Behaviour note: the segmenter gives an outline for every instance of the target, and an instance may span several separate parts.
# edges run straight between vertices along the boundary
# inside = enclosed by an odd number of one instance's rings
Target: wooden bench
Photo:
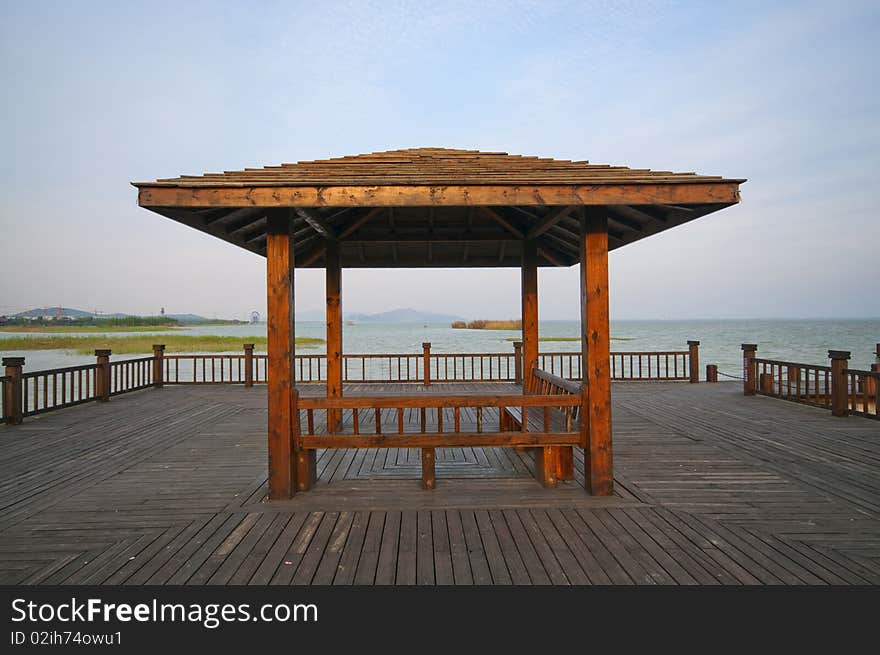
[[[532,448],[535,458],[535,476],[545,486],[555,486],[557,480],[569,480],[574,478],[573,449],[569,446]],[[527,430],[532,431],[572,432],[580,430],[579,406],[564,408],[547,408],[543,411],[527,411]],[[532,395],[582,395],[582,389],[580,384],[535,368],[526,380],[526,393]],[[522,429],[522,407],[505,407],[502,429]]]

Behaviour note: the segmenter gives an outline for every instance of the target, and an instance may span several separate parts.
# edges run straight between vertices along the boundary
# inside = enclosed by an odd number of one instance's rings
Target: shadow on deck
[[[743,398],[736,384],[619,383],[613,387],[616,494],[609,498],[590,497],[583,489],[583,453],[576,449],[576,480],[548,491],[533,479],[529,454],[507,448],[450,448],[437,450],[437,490],[421,490],[419,451],[394,448],[320,451],[317,487],[288,501],[266,503],[266,397],[264,388],[185,386],[138,392],[37,417],[15,427],[0,427],[0,582],[17,584],[76,583],[133,584],[483,583],[768,584],[880,583],[880,426],[871,420],[834,418],[822,410],[767,398]],[[418,385],[352,385],[349,394],[466,392],[467,385],[437,385],[427,389]],[[478,384],[483,392],[511,391],[511,385]]]

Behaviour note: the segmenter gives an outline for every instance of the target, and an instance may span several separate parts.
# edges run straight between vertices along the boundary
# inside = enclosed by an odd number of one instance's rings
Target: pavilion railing
[[[831,410],[834,416],[854,415],[880,419],[878,404],[880,400],[880,365],[874,364],[871,370],[850,369],[847,364],[851,352],[829,350],[830,365],[818,365],[759,358],[755,356],[757,349],[757,344],[743,344],[743,383],[744,395],[763,395]],[[878,345],[878,359],[880,359],[880,345]]]

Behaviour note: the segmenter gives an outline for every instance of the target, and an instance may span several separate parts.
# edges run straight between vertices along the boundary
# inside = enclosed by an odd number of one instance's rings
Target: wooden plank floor
[[[29,419],[21,426],[0,428],[0,582],[16,584],[711,584],[880,584],[880,424],[856,417],[837,419],[824,410],[762,397],[744,398],[737,384],[621,383],[613,386],[616,495],[593,499],[582,490],[583,456],[576,452],[576,481],[545,491],[532,479],[528,453],[498,448],[447,448],[437,451],[437,490],[420,490],[419,452],[402,449],[320,451],[318,486],[288,501],[266,503],[266,388],[174,387],[138,392]],[[467,385],[350,386],[346,394],[466,392]],[[509,385],[474,385],[485,392],[517,392]]]

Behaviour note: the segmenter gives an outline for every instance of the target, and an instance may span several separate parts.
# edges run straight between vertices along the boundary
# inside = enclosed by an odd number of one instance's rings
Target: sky
[[[0,2],[0,226],[3,266],[0,276],[0,313],[54,305],[152,315],[160,310],[245,319],[253,309],[265,313],[265,259],[138,207],[133,182],[407,147],[469,148],[743,178],[742,203],[615,251],[610,255],[611,319],[762,317],[875,317],[880,315],[880,222],[876,217],[880,186],[880,3],[870,2],[493,1],[231,2]],[[349,269],[344,272],[344,311],[375,312],[407,307],[477,318],[510,318],[520,314],[518,269],[388,271]],[[578,268],[539,270],[540,316],[546,320],[578,317]],[[323,270],[297,272],[297,308],[311,310],[323,307]]]

